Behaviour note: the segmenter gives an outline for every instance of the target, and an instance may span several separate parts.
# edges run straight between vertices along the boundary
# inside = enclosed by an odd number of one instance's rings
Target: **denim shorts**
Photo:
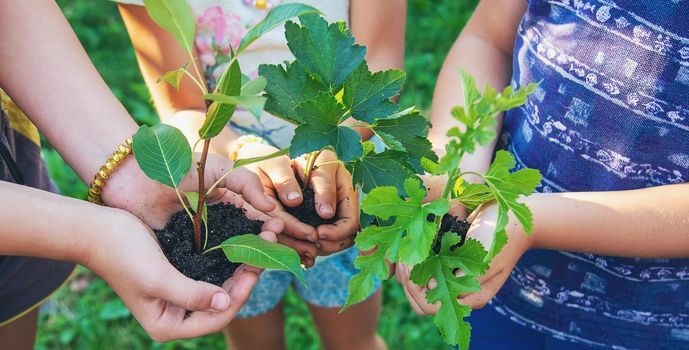
[[[360,271],[354,265],[354,261],[358,254],[357,248],[350,248],[342,252],[323,260],[319,260],[313,267],[305,271],[306,288],[290,273],[282,271],[266,271],[262,273],[256,286],[253,290],[248,301],[238,313],[237,318],[254,317],[266,313],[274,308],[282,300],[291,284],[299,296],[309,304],[319,307],[341,308],[345,303],[348,295],[348,285],[350,278]],[[380,286],[380,281],[375,280],[374,293]]]

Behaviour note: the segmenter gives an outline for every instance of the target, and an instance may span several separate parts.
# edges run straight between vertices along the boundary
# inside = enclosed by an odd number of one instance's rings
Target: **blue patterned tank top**
[[[543,82],[525,106],[506,115],[500,146],[514,153],[520,166],[540,169],[544,177],[538,191],[545,192],[626,190],[686,182],[689,177],[689,0],[530,0],[516,36],[513,69],[513,83]],[[689,260],[645,260],[556,251],[535,250],[527,253],[520,261],[493,303],[499,312],[506,314],[513,320],[554,336],[595,347],[621,349],[689,349]],[[649,244],[653,244],[653,232],[649,232]]]

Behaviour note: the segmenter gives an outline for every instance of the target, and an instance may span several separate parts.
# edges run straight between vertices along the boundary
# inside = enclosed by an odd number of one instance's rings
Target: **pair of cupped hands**
[[[174,190],[149,179],[142,173],[133,157],[128,157],[113,173],[103,191],[102,199],[109,208],[103,208],[113,222],[105,222],[102,229],[88,237],[77,261],[103,277],[121,298],[148,334],[157,341],[196,337],[218,331],[226,327],[249,297],[261,271],[255,267],[243,265],[221,287],[187,278],[174,268],[163,254],[155,239],[151,228],[163,228],[173,213],[183,209]],[[353,189],[351,176],[331,152],[323,152],[318,160],[316,171],[312,174],[311,186],[315,192],[316,211],[323,219],[338,218],[334,224],[313,227],[300,222],[285,211],[285,206],[297,206],[303,201],[303,195],[296,177],[302,176],[306,160],[300,158],[292,160],[283,156],[233,170],[208,196],[208,203],[228,203],[246,209],[247,218],[264,221],[262,238],[292,247],[299,253],[305,266],[313,265],[317,255],[328,255],[352,246],[359,225],[357,192]],[[208,154],[204,184],[214,184],[234,164],[225,156]],[[238,154],[239,159],[266,155],[278,151],[273,147],[257,143],[243,145]],[[197,173],[193,167],[182,181],[179,190],[185,192],[199,191]]]

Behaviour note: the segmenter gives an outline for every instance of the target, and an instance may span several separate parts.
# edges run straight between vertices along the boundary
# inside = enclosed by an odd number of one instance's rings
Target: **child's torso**
[[[506,115],[501,144],[516,155],[519,165],[539,169],[545,178],[537,190],[545,192],[623,190],[687,182],[689,175],[689,3],[679,0],[646,1],[560,0],[532,0],[518,30],[514,54],[513,80],[520,84],[541,81],[541,86],[526,106]],[[535,251],[527,254],[520,262],[497,299],[503,311],[538,329],[591,345],[602,344],[624,348],[660,348],[689,341],[689,260],[640,260],[558,252]],[[649,231],[649,245],[654,234]]]

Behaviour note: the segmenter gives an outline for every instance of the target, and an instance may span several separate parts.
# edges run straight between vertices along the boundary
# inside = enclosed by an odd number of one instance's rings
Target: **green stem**
[[[181,204],[191,220],[193,223],[194,217],[189,208],[187,206],[180,193],[178,188],[175,188],[175,191]]]
[[[304,175],[305,179],[304,180],[303,187],[305,190],[310,182],[312,175],[315,170],[315,163],[317,159],[320,155],[323,150],[318,150],[320,151],[315,151],[310,153],[307,157],[307,162],[306,167],[304,171]]]
[[[204,251],[202,254],[207,254],[207,253],[223,248],[220,246],[217,246],[210,248]]]
[[[207,89],[204,84],[203,84],[190,72],[185,68],[182,68],[183,72],[189,77],[191,78],[193,82],[197,85],[204,95],[208,93]],[[200,73],[198,71],[198,69],[194,63],[195,70],[196,68],[197,73],[200,77]]]

